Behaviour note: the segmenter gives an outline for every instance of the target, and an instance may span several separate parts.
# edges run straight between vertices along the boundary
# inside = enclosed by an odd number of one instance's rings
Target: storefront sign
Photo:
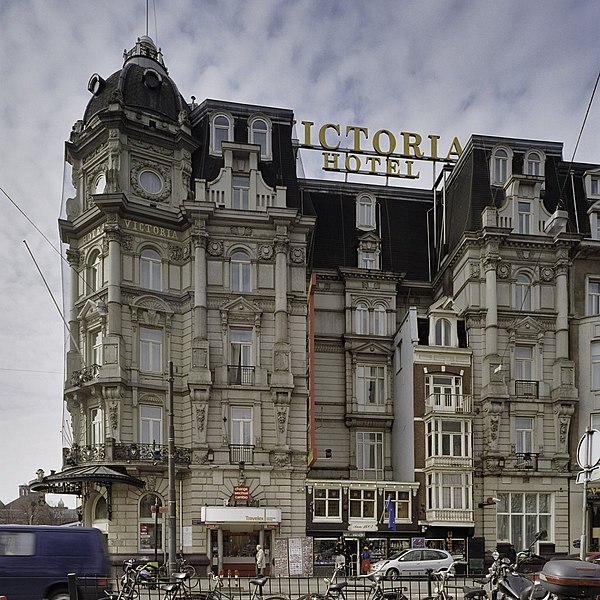
[[[242,523],[250,524],[254,523],[259,524],[272,524],[281,522],[281,510],[278,508],[238,507],[203,506],[201,509],[201,519],[203,523],[221,524]]]
[[[356,532],[359,531],[378,531],[377,523],[360,523],[350,523],[348,527],[348,531]]]
[[[384,128],[371,133],[368,128],[348,125],[344,127],[335,123],[325,123],[317,129],[313,121],[302,121],[303,137],[299,144],[300,148],[321,150],[323,159],[322,169],[327,171],[412,179],[417,179],[421,176],[414,161],[455,162],[462,154],[462,146],[456,136],[448,146],[442,146],[438,135],[430,134],[425,137],[415,132],[402,131],[397,134]]]
[[[129,219],[123,219],[122,224],[124,228],[133,231],[165,238],[167,239],[178,240],[178,236],[176,231],[167,228],[140,222]]]
[[[250,498],[250,491],[248,486],[234,486],[233,491],[233,499],[236,501],[248,501]]]

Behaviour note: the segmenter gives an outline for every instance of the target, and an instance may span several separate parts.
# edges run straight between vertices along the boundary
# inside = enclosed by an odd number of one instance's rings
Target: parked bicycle
[[[452,600],[452,596],[449,594],[448,587],[448,580],[455,576],[455,572],[454,565],[453,565],[446,569],[441,569],[437,571],[429,571],[428,575],[432,584],[432,590],[433,595],[425,598],[422,600]]]
[[[238,598],[223,590],[224,582],[223,576],[212,574],[209,580],[209,589],[207,593],[202,593],[195,596],[202,600],[238,600]],[[254,588],[249,600],[289,600],[288,597],[282,594],[264,595],[263,588],[269,579],[267,576],[259,576],[248,581]],[[214,583],[211,588],[210,582]]]
[[[348,584],[347,580],[336,582],[336,579],[339,573],[343,572],[345,568],[345,564],[340,562],[336,564],[332,576],[328,578],[324,578],[326,585],[326,589],[324,593],[319,593],[313,594],[303,595],[297,600],[346,600],[344,589]]]
[[[403,593],[408,589],[405,587],[396,587],[391,589],[385,590],[382,582],[386,580],[386,576],[382,573],[376,572],[360,577],[366,577],[370,582],[370,589],[366,600],[408,600],[407,596]]]

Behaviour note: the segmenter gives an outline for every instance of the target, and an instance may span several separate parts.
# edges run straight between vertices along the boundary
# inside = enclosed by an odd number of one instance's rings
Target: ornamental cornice
[[[385,281],[399,283],[403,281],[407,273],[398,273],[368,270],[352,269],[353,270],[340,268],[339,271],[341,277],[333,277],[321,276],[321,274],[317,274],[318,279],[338,279],[348,280],[348,279]]]
[[[137,139],[130,138],[129,143],[132,148],[140,148],[146,151],[165,156],[171,157],[175,156],[173,150],[162,145],[161,146],[153,144]]]
[[[315,341],[315,351],[319,352],[328,353],[344,353],[344,344],[340,341],[329,341],[327,342]]]
[[[81,251],[68,248],[66,251],[66,257],[69,264],[72,268],[77,268],[80,266],[81,256]]]

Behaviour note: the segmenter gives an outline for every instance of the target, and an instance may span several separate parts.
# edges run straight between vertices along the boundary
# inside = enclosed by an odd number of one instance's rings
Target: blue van
[[[78,576],[77,583],[80,600],[96,600],[105,596],[104,590],[109,587],[109,570],[108,555],[104,535],[96,528],[70,527],[13,525],[0,525],[0,596],[5,596],[9,600],[69,600],[68,583],[67,574],[74,573]]]

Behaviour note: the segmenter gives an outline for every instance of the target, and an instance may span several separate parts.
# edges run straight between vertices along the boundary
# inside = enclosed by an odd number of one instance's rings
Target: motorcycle
[[[508,557],[501,557],[497,551],[492,554],[494,560],[485,579],[477,581],[482,587],[476,588],[464,587],[464,596],[466,600],[484,599],[488,593],[484,586],[489,586],[489,596],[493,600],[548,600],[551,592],[524,574],[518,572],[518,568],[526,562],[536,558],[545,560],[533,552],[533,546],[547,535],[546,531],[541,531],[535,534],[534,539],[528,547],[517,554],[516,560],[512,563]]]

